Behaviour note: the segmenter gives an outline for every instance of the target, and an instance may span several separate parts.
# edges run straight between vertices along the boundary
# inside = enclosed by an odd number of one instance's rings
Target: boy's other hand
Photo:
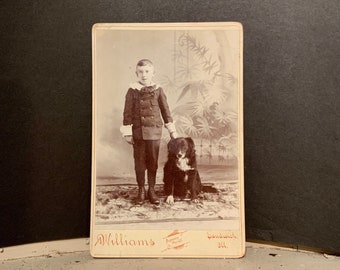
[[[134,141],[133,142],[133,137],[131,136],[124,136],[124,138],[126,141],[128,143],[132,145],[133,145]]]

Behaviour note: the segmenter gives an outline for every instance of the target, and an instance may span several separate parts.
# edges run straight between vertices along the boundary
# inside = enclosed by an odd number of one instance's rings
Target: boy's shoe
[[[144,203],[145,199],[146,191],[145,193],[145,188],[143,187],[139,187],[138,194],[136,200],[136,204],[140,204],[140,205]]]
[[[151,186],[148,190],[148,196],[150,203],[158,205],[159,203],[160,205],[160,201],[155,192],[154,188],[152,187]]]

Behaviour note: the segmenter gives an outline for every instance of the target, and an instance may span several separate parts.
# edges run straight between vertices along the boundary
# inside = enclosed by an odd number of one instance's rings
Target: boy
[[[162,88],[155,84],[152,80],[154,76],[154,67],[152,62],[147,59],[141,59],[136,66],[136,73],[138,81],[131,84],[125,98],[125,106],[123,116],[123,125],[121,129],[122,134],[128,143],[133,144],[133,150],[135,166],[136,179],[139,187],[136,202],[142,205],[146,197],[146,192],[144,187],[145,183],[145,171],[147,171],[148,187],[148,196],[150,203],[158,205],[160,202],[156,194],[154,188],[156,180],[156,174],[158,166],[158,156],[163,123],[162,118],[170,134],[170,138],[176,138],[177,136],[165,94]]]

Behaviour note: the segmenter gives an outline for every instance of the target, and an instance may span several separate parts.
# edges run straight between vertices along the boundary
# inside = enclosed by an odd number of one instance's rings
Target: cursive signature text
[[[155,245],[155,242],[151,239],[140,239],[130,238],[126,235],[124,235],[121,233],[106,233],[104,234],[98,234],[96,239],[95,246],[99,245],[104,246],[129,246],[136,247],[140,246],[145,247],[150,247]]]

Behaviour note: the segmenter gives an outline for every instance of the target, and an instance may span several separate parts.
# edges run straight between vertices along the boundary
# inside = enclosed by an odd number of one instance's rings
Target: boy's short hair
[[[145,66],[149,65],[154,66],[151,60],[147,59],[143,59],[139,61],[138,62],[136,66]]]

